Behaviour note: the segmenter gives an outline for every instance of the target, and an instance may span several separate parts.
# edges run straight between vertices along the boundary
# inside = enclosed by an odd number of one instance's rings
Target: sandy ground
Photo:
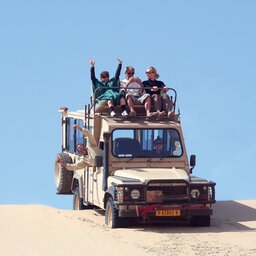
[[[90,210],[80,211],[73,211],[61,210],[42,205],[0,205],[0,256],[31,256],[65,256],[88,255],[86,256],[102,255],[106,256],[120,255],[124,256],[129,255],[145,255],[149,256],[154,255],[164,256],[171,255],[230,255],[234,256],[239,255],[256,255],[256,201],[220,201],[214,207],[214,213],[211,227],[195,228],[185,225],[175,225],[157,224],[132,226],[127,228],[115,229],[110,229],[104,225],[104,217],[101,211]]]

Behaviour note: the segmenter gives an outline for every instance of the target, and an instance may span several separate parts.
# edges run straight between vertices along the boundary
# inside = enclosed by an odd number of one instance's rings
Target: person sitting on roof
[[[127,104],[129,107],[130,111],[130,115],[131,117],[135,117],[136,116],[136,112],[134,109],[134,104],[143,104],[145,108],[146,112],[146,116],[149,117],[152,115],[150,111],[151,103],[151,97],[148,93],[144,93],[143,85],[142,85],[141,81],[138,77],[134,77],[135,69],[131,66],[127,66],[125,72],[125,76],[126,78],[121,81],[121,91],[124,91],[126,96]]]
[[[148,78],[148,80],[142,82],[142,83],[145,88],[146,86],[145,91],[151,95],[153,103],[159,119],[164,116],[168,115],[169,118],[173,118],[174,114],[172,111],[173,105],[173,103],[170,98],[168,94],[166,93],[170,88],[163,83],[162,81],[158,80],[159,76],[156,69],[152,66],[151,66],[146,69],[146,74]]]
[[[79,155],[76,159],[76,163],[72,164],[70,163],[66,163],[59,157],[57,157],[57,162],[58,162],[67,169],[72,171],[84,168],[88,166],[96,167],[95,158],[97,156],[103,156],[103,150],[101,150],[98,146],[92,133],[86,129],[81,127],[80,126],[75,124],[73,127],[74,129],[78,129],[86,136],[88,140],[87,148],[82,144],[78,144],[77,147],[77,151]]]
[[[97,113],[99,113],[103,111],[106,104],[109,108],[109,115],[112,116],[116,116],[116,114],[114,110],[114,106],[118,104],[120,100],[120,103],[122,112],[121,115],[124,116],[128,116],[128,114],[126,110],[126,103],[124,98],[120,97],[120,93],[118,91],[118,83],[121,70],[122,66],[122,60],[118,59],[118,65],[115,76],[114,77],[110,79],[109,77],[109,73],[110,72],[106,71],[101,72],[100,77],[101,77],[101,81],[98,80],[95,76],[95,60],[91,59],[89,59],[89,63],[91,66],[91,78],[93,86],[93,91],[96,102],[95,111]]]

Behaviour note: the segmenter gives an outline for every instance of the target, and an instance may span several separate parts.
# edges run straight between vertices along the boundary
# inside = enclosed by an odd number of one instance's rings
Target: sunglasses
[[[154,71],[146,71],[146,74],[156,73]]]
[[[134,75],[134,72],[129,72],[126,74],[130,75]]]
[[[101,78],[106,79],[104,78],[108,78],[108,76],[101,76]]]

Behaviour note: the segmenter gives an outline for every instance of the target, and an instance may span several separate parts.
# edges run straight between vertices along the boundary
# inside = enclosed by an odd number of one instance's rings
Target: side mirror
[[[196,164],[196,155],[191,155],[190,158],[190,165],[191,167],[189,171],[190,171],[191,174],[192,172],[192,171]]]
[[[95,156],[95,163],[96,167],[102,167],[103,165],[103,157],[101,156]]]
[[[101,141],[99,143],[99,148],[103,150],[104,150],[104,143],[105,142]]]
[[[190,166],[193,167],[196,165],[196,155],[191,155],[190,158]]]

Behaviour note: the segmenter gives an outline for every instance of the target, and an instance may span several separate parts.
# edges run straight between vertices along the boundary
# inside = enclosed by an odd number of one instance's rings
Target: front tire
[[[59,194],[72,194],[71,190],[71,186],[73,177],[73,171],[70,171],[63,166],[58,162],[55,159],[55,182],[58,195]],[[60,158],[66,163],[72,163],[72,159],[71,158],[68,154],[64,153],[61,153],[56,156]]]
[[[113,228],[117,228],[121,226],[121,221],[119,216],[118,215],[118,210],[115,208],[112,197],[109,197],[107,201],[105,213],[105,223],[108,227]]]
[[[74,191],[73,200],[73,210],[82,210],[86,209],[86,208],[83,203],[83,198],[81,198],[79,190],[79,187],[77,186]]]

